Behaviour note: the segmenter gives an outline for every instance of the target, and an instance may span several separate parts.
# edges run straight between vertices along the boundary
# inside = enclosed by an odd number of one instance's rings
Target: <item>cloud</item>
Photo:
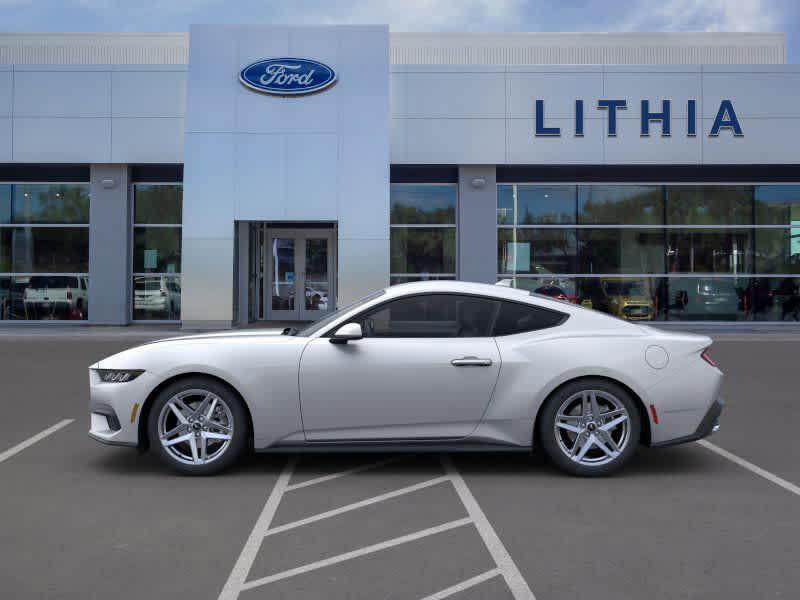
[[[463,31],[495,29],[521,21],[522,0],[391,0],[384,2],[373,0],[337,1],[320,2],[318,6],[307,11],[300,7],[282,12],[286,22],[338,24],[388,23],[393,31],[427,31],[458,30]]]
[[[736,32],[759,31],[774,31],[779,29],[782,22],[782,11],[778,5],[768,0],[663,0],[657,3],[645,2],[639,5],[628,18],[623,20],[620,29],[630,31],[727,31]]]

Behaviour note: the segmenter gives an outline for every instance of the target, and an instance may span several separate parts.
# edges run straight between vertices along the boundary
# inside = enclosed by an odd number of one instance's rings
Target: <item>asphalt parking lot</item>
[[[626,471],[610,479],[590,480],[565,477],[535,455],[393,455],[251,456],[235,471],[213,478],[187,478],[168,473],[153,458],[130,449],[105,447],[86,438],[87,366],[101,357],[162,334],[136,329],[55,334],[0,333],[0,598],[163,598],[167,597],[268,599],[554,599],[797,598],[800,585],[800,453],[797,448],[800,419],[798,355],[800,335],[720,335],[711,352],[727,375],[723,392],[728,403],[712,448],[698,444],[658,450],[643,449]]]

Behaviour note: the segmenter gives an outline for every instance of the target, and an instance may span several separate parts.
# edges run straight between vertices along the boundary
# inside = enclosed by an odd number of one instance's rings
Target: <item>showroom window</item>
[[[601,310],[629,320],[800,320],[800,185],[626,185],[508,184],[498,184],[497,205],[497,278],[504,283]]]
[[[174,183],[164,184],[148,183],[133,185],[133,202],[132,263],[133,267],[132,286],[132,317],[134,321],[176,321],[180,319],[181,303],[181,234],[182,212],[182,185]]]
[[[391,217],[390,268],[390,281],[392,285],[412,281],[436,279],[456,279],[457,221],[456,217],[457,197],[457,184],[391,184],[390,193]]]
[[[80,183],[14,183],[0,185],[0,320],[62,320],[79,321],[86,320],[88,315],[89,225],[89,185]]]

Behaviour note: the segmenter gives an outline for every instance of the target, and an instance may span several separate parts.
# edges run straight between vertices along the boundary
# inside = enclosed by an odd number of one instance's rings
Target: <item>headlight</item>
[[[108,369],[94,369],[103,383],[122,383],[132,381],[144,372],[143,370],[137,369],[122,370]]]

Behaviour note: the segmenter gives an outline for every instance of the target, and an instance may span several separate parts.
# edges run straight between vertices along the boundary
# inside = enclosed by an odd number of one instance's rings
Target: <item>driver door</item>
[[[364,338],[343,344],[332,344],[329,337],[315,339],[305,348],[300,365],[300,398],[306,438],[311,441],[351,440],[355,441],[460,438],[468,436],[478,425],[491,399],[500,369],[500,356],[496,343],[490,335],[499,304],[491,299],[453,294],[424,294],[391,300],[349,321],[361,324]]]

